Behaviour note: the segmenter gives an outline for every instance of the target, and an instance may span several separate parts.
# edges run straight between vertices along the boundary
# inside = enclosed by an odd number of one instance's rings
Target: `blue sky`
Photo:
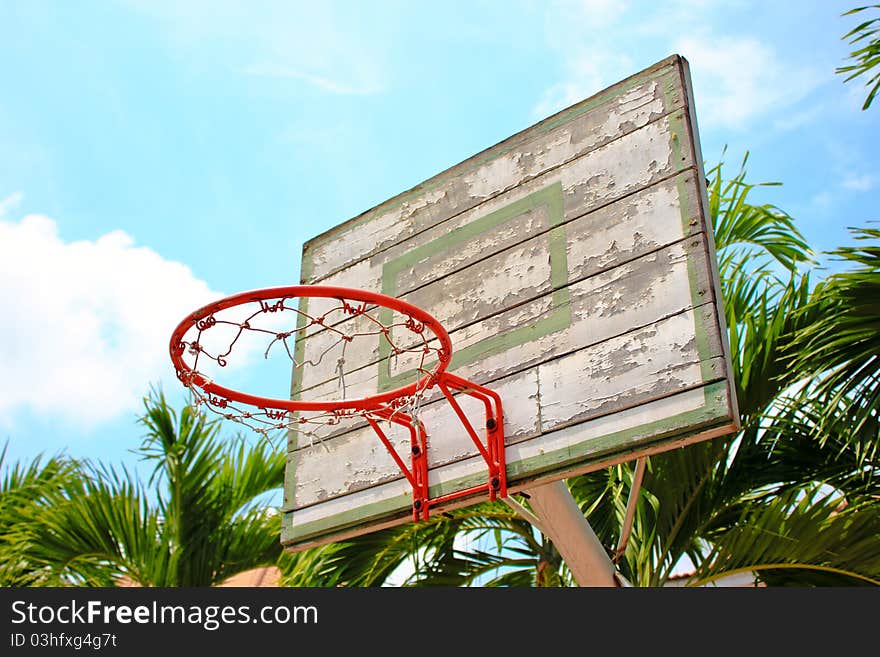
[[[222,294],[297,282],[303,242],[560,110],[676,52],[691,63],[704,159],[714,165],[727,145],[726,166],[732,174],[748,150],[750,181],[783,181],[784,186],[759,190],[756,198],[790,212],[813,247],[825,250],[850,241],[846,229],[878,218],[880,106],[861,111],[865,88],[834,73],[851,49],[840,37],[859,21],[840,15],[855,4],[833,0],[762,2],[742,0],[585,0],[436,2],[88,1],[0,0],[0,406],[0,436],[13,460],[45,452],[129,462],[143,432],[135,422],[151,383],[182,400],[166,351],[171,330],[189,311]]]

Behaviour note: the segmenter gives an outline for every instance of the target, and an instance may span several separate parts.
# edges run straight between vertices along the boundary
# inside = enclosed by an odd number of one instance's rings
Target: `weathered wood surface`
[[[729,386],[722,382],[680,393],[545,434],[540,442],[536,440],[516,442],[507,447],[509,489],[511,493],[521,490],[538,481],[551,481],[560,475],[573,476],[642,455],[661,451],[716,435],[728,434],[732,427],[717,420],[731,403]],[[350,495],[328,498],[321,503],[286,511],[283,523],[283,538],[298,550],[363,533],[363,527],[378,528],[406,522],[410,517],[411,488],[404,479],[393,479]],[[481,458],[474,457],[453,463],[444,469],[445,482],[431,486],[431,494],[436,495],[485,481],[486,468]],[[668,422],[670,418],[687,418],[693,429],[683,435]],[[451,509],[468,504],[474,500],[465,500],[437,510]],[[333,467],[331,459],[327,467]]]
[[[303,283],[314,283],[353,262],[384,250],[402,238],[414,234],[472,208],[502,193],[643,127],[659,118],[685,106],[685,97],[681,82],[681,64],[679,58],[672,57],[518,134],[375,208],[308,242],[304,248]],[[345,240],[336,240],[344,233]]]
[[[714,300],[709,272],[702,254],[703,245],[700,237],[693,237],[571,285],[562,303],[556,303],[552,292],[454,331],[450,334],[456,349],[453,356],[452,368],[458,375],[485,384],[522,369],[598,343],[694,307],[690,287],[696,286],[697,303],[703,305]],[[350,372],[344,377],[349,398],[364,396],[377,390],[378,366],[372,365]],[[307,387],[308,398],[329,398],[338,393],[339,385],[331,370],[335,361],[332,356],[326,359],[327,374],[314,378],[323,383]],[[403,354],[388,363],[392,374],[411,371],[417,365],[419,354]],[[549,321],[562,310],[566,320],[545,333],[529,331]],[[360,356],[374,364],[377,350],[373,341],[361,345],[368,353]],[[359,340],[348,344],[347,361],[355,360]],[[710,315],[703,330],[716,335],[717,330]],[[503,340],[518,331],[526,331],[510,345]],[[487,336],[498,343],[494,350],[486,346]],[[693,334],[696,327],[685,327],[688,335]]]
[[[309,242],[303,250],[302,282],[370,289],[404,299],[438,317],[451,335],[455,354],[449,370],[500,392],[504,403],[508,479],[513,490],[538,480],[550,480],[731,430],[736,423],[723,321],[718,312],[719,294],[699,156],[682,60],[673,57],[515,136]],[[322,443],[291,435],[285,489],[283,542],[297,549],[402,521],[410,516],[411,487],[371,428],[353,421],[327,433]],[[345,356],[345,398],[365,396],[409,382],[422,354],[404,353],[390,360],[375,323],[360,317],[343,320],[335,329],[371,335],[347,344],[343,355],[331,347],[339,339],[320,326],[311,327],[309,340],[297,344],[299,360],[321,361],[294,377],[292,395],[305,399],[340,398],[337,364]],[[486,466],[449,405],[434,391],[425,399],[419,417],[429,429],[429,482],[433,496],[486,482]],[[409,435],[390,427],[386,431],[407,463]],[[333,301],[311,299],[300,307],[317,318],[331,309]],[[481,407],[475,400],[459,396],[475,425],[481,424]],[[390,332],[396,345],[408,345],[406,333],[396,326]],[[393,313],[376,311],[384,324],[395,322]]]
[[[439,238],[423,234],[417,242],[406,240],[411,249],[422,249],[431,266],[419,262],[398,273],[396,268],[390,272],[395,295],[443,319],[444,326],[451,333],[462,327],[504,312],[559,287],[553,276],[553,240],[563,239],[565,253],[559,258],[565,268],[564,280],[574,284],[588,276],[621,264],[705,229],[699,215],[699,195],[692,172],[686,172],[586,214],[579,214],[583,206],[576,206],[555,229],[546,223],[546,213],[528,212],[513,218],[514,229],[524,228],[518,220],[525,215],[531,223],[543,218],[542,225],[526,225],[529,230],[516,233],[518,243],[512,240],[508,231],[485,230],[475,249],[456,249],[457,242],[434,247]],[[319,383],[337,380],[336,363],[342,344],[316,367],[305,367],[299,375],[298,390],[308,391]],[[380,338],[359,339],[345,346],[346,370],[351,371],[376,362]],[[339,340],[338,334],[326,331],[307,340],[303,360],[315,361]],[[373,260],[369,269],[361,263],[354,265],[364,288],[382,290],[383,263]],[[376,331],[376,326],[363,319],[349,321],[340,327],[351,333]],[[335,301],[318,299],[309,301],[308,311],[315,316],[325,315]],[[343,270],[321,283],[344,286],[350,270]],[[492,326],[485,335],[499,335],[499,326]],[[461,351],[460,337],[453,338],[456,350]],[[405,338],[405,331],[396,332],[397,339]],[[400,257],[394,249],[386,254]],[[362,395],[377,391],[361,390]],[[334,396],[336,391],[324,390]]]
[[[670,181],[628,203],[605,207],[602,218],[588,215],[565,225],[566,281],[570,281],[566,295],[559,295],[552,276],[551,232],[546,232],[438,280],[431,280],[400,297],[441,318],[454,343],[454,371],[483,384],[502,374],[483,361],[481,367],[459,370],[478,358],[491,357],[489,345],[480,351],[479,342],[490,339],[504,348],[504,337],[527,327],[547,324],[554,312],[563,311],[568,317],[557,330],[554,346],[543,342],[525,343],[526,338],[514,339],[506,350],[515,350],[520,360],[524,350],[552,357],[567,345],[574,349],[664,316],[691,306],[690,285],[698,285],[700,303],[714,299],[703,239],[699,235],[682,241],[680,208],[666,197],[675,181]],[[305,357],[317,360],[319,354],[329,353],[318,365],[303,368],[299,381],[300,394],[309,398],[331,398],[338,394],[337,357],[345,345],[346,387],[349,398],[377,393],[380,336],[356,339],[344,345],[336,332],[322,331],[306,342]],[[337,328],[354,333],[376,330],[362,317],[342,324]],[[411,370],[420,354],[404,354],[389,363],[400,372]],[[629,243],[607,234],[601,227],[629,223]],[[666,215],[644,212],[658,197],[664,199]],[[396,342],[406,346],[414,345],[404,329],[391,332]],[[620,254],[618,266],[608,269],[609,252]],[[626,222],[626,217],[639,217],[641,221]],[[526,336],[534,342],[544,335]]]
[[[447,331],[526,301],[559,284],[548,258],[555,240],[562,239],[569,263],[561,278],[573,282],[593,271],[619,263],[702,229],[698,195],[686,133],[680,125],[685,113],[679,110],[608,143],[511,190],[422,232],[413,233],[408,222],[385,224],[378,218],[339,229],[332,260],[326,255],[323,261],[335,273],[319,280],[314,274],[304,281],[381,291],[411,302],[441,319]],[[336,358],[325,358],[321,367],[303,369],[296,387],[299,392],[336,377]],[[391,245],[368,258],[345,262],[351,255],[346,245],[365,230],[373,239]],[[325,339],[307,340],[301,361],[316,361],[337,338],[325,333]],[[300,307],[314,317],[324,316],[337,302],[330,299],[309,299]],[[370,362],[346,347],[346,363],[354,369]],[[518,212],[503,216],[505,210],[544,194]],[[522,172],[510,162],[505,176],[515,181]],[[376,328],[364,322],[349,322],[357,332]],[[305,250],[304,262],[315,257],[309,248]],[[500,181],[502,168],[496,164],[494,176]],[[669,147],[673,141],[684,147],[677,150]],[[382,235],[377,234],[376,222],[382,224]],[[321,268],[304,265],[304,272]]]
[[[706,330],[712,329],[714,319],[711,305],[704,305],[552,360],[544,361],[537,366],[495,381],[492,386],[504,399],[506,440],[508,445],[535,437],[557,428],[615,412],[723,378],[724,368],[719,337],[713,328],[702,349],[695,337],[694,324],[703,322]],[[297,469],[291,469],[287,489],[293,492],[285,508],[292,509],[336,496],[348,494],[403,475],[368,426],[330,438],[328,450],[323,443],[300,447],[291,457],[297,459]],[[435,479],[444,477],[437,469],[452,462],[474,456],[478,453],[446,402],[439,400],[435,403],[426,403],[420,415],[429,433],[429,463]],[[480,418],[480,406],[465,397],[462,402],[470,417]],[[407,456],[408,435],[394,430],[401,455]]]
[[[386,224],[378,219],[353,226],[348,230],[338,229],[332,261],[327,254],[322,260],[333,273],[322,277],[312,274],[303,276],[303,283],[316,283],[391,292],[393,296],[402,296],[423,282],[426,275],[442,280],[448,274],[516,244],[531,234],[549,230],[546,202],[537,198],[535,207],[507,220],[500,219],[481,230],[472,226],[544,190],[553,191],[554,184],[562,188],[560,221],[565,222],[624,198],[693,166],[690,146],[681,124],[686,113],[677,111],[584,155],[568,164],[459,214],[453,219],[414,234],[405,222]],[[605,230],[609,232],[605,248],[589,254],[596,260],[625,257],[627,245],[634,249],[650,248],[653,238],[659,246],[668,242],[666,237],[657,235],[656,224],[672,229],[667,223],[651,221],[651,203],[662,209],[664,202],[685,203],[694,214],[692,220],[698,221],[698,192],[690,192],[685,199],[674,198],[680,193],[673,185],[674,197],[670,196],[668,184],[653,196],[635,201],[646,205],[644,216],[640,216],[638,204],[629,206],[623,211],[630,212],[632,221],[646,227],[643,233],[636,225],[612,227],[615,223],[602,214],[595,219],[606,219]],[[390,245],[371,256],[350,260],[347,243],[358,240],[358,234],[368,229],[370,236]],[[398,272],[391,291],[382,284],[385,268],[420,248],[426,256],[422,261],[409,263],[409,269]],[[333,304],[332,300],[311,299],[308,303],[309,314],[320,315]],[[316,265],[306,266],[316,257],[312,249],[304,249],[304,272],[320,270]],[[681,154],[674,159],[670,142],[679,143]],[[506,174],[515,181],[518,169],[512,164]],[[378,236],[376,223],[381,223],[382,234]],[[619,252],[606,253],[613,244]]]

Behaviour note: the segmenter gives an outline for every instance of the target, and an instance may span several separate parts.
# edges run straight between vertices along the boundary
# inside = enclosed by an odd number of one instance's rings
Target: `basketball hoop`
[[[191,313],[173,331],[169,351],[179,380],[192,392],[194,406],[207,408],[223,418],[241,423],[264,436],[275,430],[295,431],[328,446],[315,427],[337,427],[343,423],[364,420],[374,431],[413,489],[413,520],[428,519],[431,508],[484,492],[492,500],[507,496],[502,403],[498,393],[446,371],[452,357],[452,344],[446,329],[429,313],[400,299],[369,291],[333,286],[305,285],[252,290],[218,300]],[[223,386],[208,375],[205,366],[224,368],[244,335],[265,341],[264,358],[281,351],[292,361],[295,378],[301,382],[308,365],[317,368],[333,348],[339,352],[334,373],[336,395],[317,399],[286,399],[254,395]],[[431,498],[428,481],[428,433],[420,418],[420,410],[430,390],[439,389],[484,460],[488,470],[487,483]],[[346,349],[356,341],[377,341],[376,362],[405,358],[413,364],[411,381],[387,391],[346,399]],[[455,396],[458,392],[480,401],[484,408],[484,440],[479,435]],[[403,427],[409,434],[409,465],[379,424],[384,421]],[[319,336],[328,346],[312,360],[297,351],[299,341]],[[207,345],[207,339],[222,330],[228,336],[215,347]],[[308,312],[309,300],[320,306],[320,313]],[[327,391],[327,381],[313,389]]]

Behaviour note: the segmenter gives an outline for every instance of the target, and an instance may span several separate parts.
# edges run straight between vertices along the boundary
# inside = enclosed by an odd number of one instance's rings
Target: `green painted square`
[[[538,322],[520,327],[504,334],[489,336],[454,353],[449,367],[450,371],[494,354],[499,353],[567,328],[571,323],[568,283],[568,270],[564,221],[564,202],[561,182],[556,182],[432,241],[383,264],[382,293],[391,296],[398,296],[397,281],[400,272],[434,254],[453,249],[486,232],[492,231],[527,212],[542,207],[546,208],[549,226],[549,246],[553,307],[549,314]],[[391,342],[380,335],[379,342],[379,392],[385,392],[416,380],[415,370],[390,375]],[[393,324],[393,309],[381,308],[380,321],[387,326]]]

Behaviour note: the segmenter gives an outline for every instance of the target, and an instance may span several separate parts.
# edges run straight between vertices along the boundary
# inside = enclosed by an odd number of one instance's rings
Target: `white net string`
[[[327,299],[333,305],[319,314],[311,314],[291,304],[292,296],[272,301],[257,300],[213,313],[197,321],[183,339],[179,348],[190,357],[186,362],[191,372],[178,372],[178,376],[190,392],[190,403],[195,411],[239,423],[272,443],[281,432],[295,431],[299,447],[306,438],[310,447],[319,444],[329,451],[327,438],[344,425],[371,418],[392,424],[397,414],[405,414],[417,425],[426,393],[432,384],[432,364],[446,358],[436,340],[428,340],[424,324],[401,311],[394,311],[391,321],[381,321],[381,307],[343,299]],[[262,341],[261,353],[264,359],[281,353],[289,360],[299,381],[303,381],[303,369],[320,367],[329,353],[338,352],[332,372],[336,383],[335,397],[322,397],[322,401],[342,401],[348,399],[349,387],[346,379],[352,371],[365,366],[363,361],[346,370],[348,346],[358,341],[379,345],[379,356],[367,365],[380,362],[383,353],[395,370],[401,357],[409,358],[408,383],[420,382],[411,394],[394,399],[380,408],[363,409],[353,408],[319,411],[291,411],[272,403],[259,406],[251,406],[207,392],[194,383],[199,376],[209,382],[216,381],[210,374],[226,368],[233,354],[245,337]],[[314,340],[319,335],[327,344],[309,355],[297,344],[300,339]],[[310,390],[302,390],[299,397],[305,399]],[[222,332],[228,337],[209,341]]]

